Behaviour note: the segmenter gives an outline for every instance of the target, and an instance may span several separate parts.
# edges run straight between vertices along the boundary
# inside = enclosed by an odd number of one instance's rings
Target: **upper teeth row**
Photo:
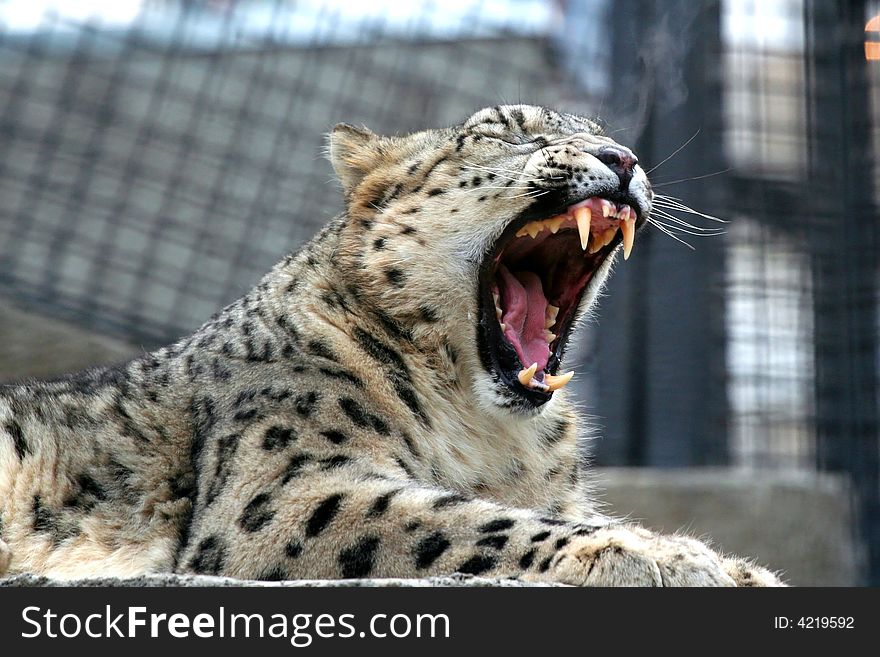
[[[593,226],[591,231],[592,215],[592,208],[581,205],[573,206],[563,213],[545,220],[529,222],[516,233],[516,238],[528,235],[533,239],[544,230],[548,230],[553,234],[557,233],[564,224],[574,222],[579,232],[582,249],[592,254],[611,242],[619,230],[623,233],[624,253],[624,260],[629,258],[634,242],[636,215],[629,205],[619,206],[602,198],[600,202],[603,218],[617,219],[619,224],[603,229]]]

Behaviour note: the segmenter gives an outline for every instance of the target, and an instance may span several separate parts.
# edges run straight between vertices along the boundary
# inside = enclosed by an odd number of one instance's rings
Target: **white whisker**
[[[482,190],[524,190],[531,189],[527,186],[522,186],[512,185],[510,186],[481,186],[462,190],[468,193],[473,193],[478,192]]]
[[[522,194],[514,195],[506,198],[514,199],[517,198],[527,197],[532,196],[530,197],[536,198],[545,194],[549,193],[549,190],[545,190],[536,192],[532,191]]]
[[[689,178],[684,178],[668,181],[652,182],[652,186],[655,188],[660,187],[669,186],[686,182],[704,179],[723,174],[733,170],[733,167],[728,167],[722,170]]]
[[[681,226],[701,233],[710,234],[723,234],[725,229],[714,227],[701,227],[694,225],[671,214],[655,207],[652,209],[652,213],[655,213],[659,216]]]
[[[683,244],[692,250],[695,250],[695,247],[678,237],[671,232],[655,221],[649,218],[648,223],[654,226],[659,230],[668,236],[677,241]]]
[[[494,176],[505,180],[509,180],[515,182],[519,182],[521,179],[521,177],[514,178],[514,177],[497,172],[485,169],[479,169],[475,167],[464,167],[462,168],[480,172],[484,174],[489,173]]]
[[[716,217],[700,212],[692,208],[679,198],[660,194],[657,194],[654,199],[655,203],[688,212],[696,214],[712,219],[726,223],[727,222]]]
[[[655,198],[653,205],[671,210],[680,211],[698,216],[720,223],[729,223],[729,221],[718,218],[718,217],[697,211],[690,207],[678,202]]]
[[[699,233],[691,231],[687,229],[672,225],[656,220],[655,219],[652,223],[657,226],[662,226],[673,232],[677,232],[681,234],[686,234],[691,236],[704,238],[709,237],[715,237],[726,233],[724,231],[717,233]]]
[[[478,169],[486,171],[495,172],[503,171],[504,172],[522,175],[523,172],[515,170],[502,167],[486,167],[469,161],[465,161],[466,164],[470,166],[470,168]]]
[[[646,176],[652,172],[668,161],[682,150],[697,137],[701,130],[701,128],[698,128],[694,135],[672,153],[655,166],[645,172]]]
[[[513,179],[512,177],[503,173],[514,174],[518,176],[515,180],[519,181],[522,180],[532,182],[539,182],[548,179],[564,179],[566,176],[547,176],[540,179],[534,178],[522,178],[523,172],[511,169],[500,167],[488,167],[465,161],[468,165],[461,168],[483,172],[487,172],[506,179]]]

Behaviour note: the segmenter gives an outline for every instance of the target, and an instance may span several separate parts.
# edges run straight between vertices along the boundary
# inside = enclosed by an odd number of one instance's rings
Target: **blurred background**
[[[591,451],[610,507],[659,529],[711,535],[724,549],[747,553],[786,571],[793,584],[880,584],[880,318],[878,213],[880,137],[880,3],[876,0],[448,0],[433,2],[311,0],[0,0],[0,382],[52,375],[92,364],[116,362],[176,339],[252,286],[283,254],[299,246],[341,209],[340,195],[322,151],[324,133],[341,120],[391,134],[456,123],[478,108],[501,103],[536,103],[598,117],[613,137],[635,149],[666,202],[672,235],[645,229],[632,259],[617,270],[596,321],[581,335],[574,364],[582,405],[598,427]],[[722,224],[672,208],[680,202],[729,222]]]

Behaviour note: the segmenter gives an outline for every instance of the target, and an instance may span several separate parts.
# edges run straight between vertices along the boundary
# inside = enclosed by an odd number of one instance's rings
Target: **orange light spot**
[[[865,47],[865,56],[867,61],[880,61],[880,14],[869,20],[865,27],[866,36]]]

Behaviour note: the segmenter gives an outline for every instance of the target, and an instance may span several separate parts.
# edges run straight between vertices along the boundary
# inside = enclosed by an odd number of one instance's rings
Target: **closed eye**
[[[513,146],[521,146],[523,142],[515,141],[511,140],[513,139],[492,135],[481,135],[485,138],[490,140],[504,143]]]
[[[503,143],[507,145],[519,148],[528,147],[533,150],[545,147],[549,143],[547,139],[541,135],[530,139],[525,136],[513,135],[509,135],[501,136],[484,134],[483,137],[487,139]]]

